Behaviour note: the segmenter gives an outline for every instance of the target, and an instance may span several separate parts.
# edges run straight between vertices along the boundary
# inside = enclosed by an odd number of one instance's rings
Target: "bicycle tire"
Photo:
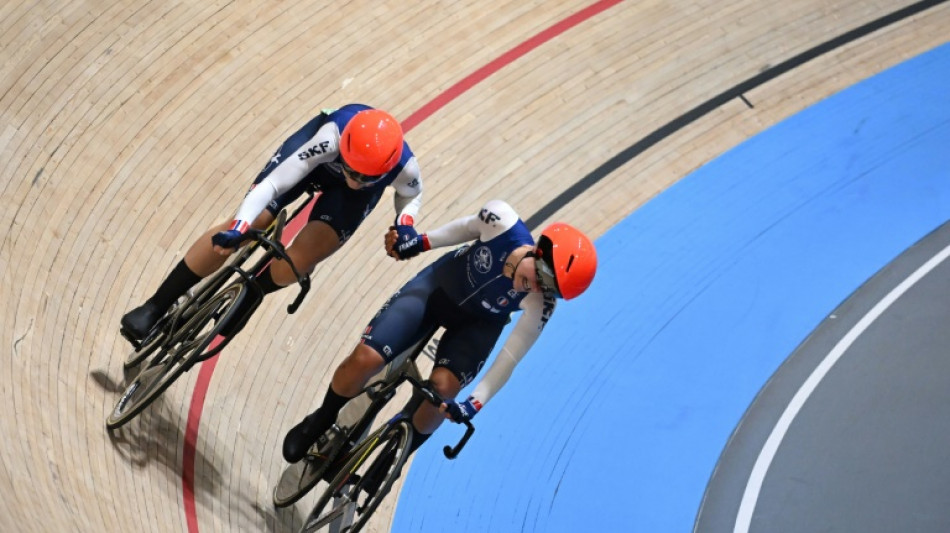
[[[234,283],[211,298],[195,312],[185,324],[174,333],[168,344],[171,348],[166,352],[157,354],[153,360],[127,387],[106,420],[107,429],[117,429],[136,417],[189,368],[192,360],[212,342],[221,328],[247,294],[242,283]],[[215,323],[210,331],[204,332],[205,328],[214,319]]]
[[[160,347],[168,335],[163,329],[155,328],[142,342],[139,348],[132,351],[123,363],[124,370],[129,370],[139,365]]]
[[[322,478],[328,465],[327,461],[316,461],[309,455],[302,460],[288,465],[283,471],[272,497],[273,503],[276,508],[281,508],[289,506],[296,502],[310,491]]]
[[[409,456],[409,448],[412,432],[408,419],[402,419],[382,430],[378,437],[371,435],[356,448],[325,489],[306,518],[300,531],[304,533],[333,530],[343,533],[356,533],[364,527],[378,506],[391,489]],[[374,475],[380,472],[385,472],[383,479],[374,493],[366,494],[366,489]],[[352,524],[338,524],[337,519],[346,518],[346,514],[359,515]],[[360,496],[365,493],[368,498],[360,504]]]

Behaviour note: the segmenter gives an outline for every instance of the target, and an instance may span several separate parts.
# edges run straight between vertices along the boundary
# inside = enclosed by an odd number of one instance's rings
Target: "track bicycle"
[[[367,385],[362,391],[372,400],[362,416],[351,427],[341,427],[336,423],[313,445],[304,459],[286,467],[274,492],[274,505],[283,508],[297,501],[322,480],[326,482],[326,486],[308,515],[301,530],[305,532],[325,531],[356,533],[366,524],[375,510],[392,488],[408,458],[412,435],[411,421],[413,413],[426,401],[437,406],[444,402],[426,381],[421,380],[415,360],[428,340],[427,336],[400,363],[391,367],[385,377]],[[414,391],[410,400],[402,410],[370,434],[365,436],[376,417],[395,395],[399,386],[406,382],[410,383]],[[454,460],[474,432],[473,424],[465,421],[466,431],[456,446],[444,446],[443,453],[448,458]]]
[[[263,294],[254,277],[275,258],[285,260],[292,270],[300,287],[297,297],[286,310],[293,315],[311,287],[308,273],[301,274],[290,259],[280,239],[287,219],[286,211],[282,210],[266,230],[249,230],[247,236],[251,242],[235,252],[224,266],[205,280],[166,313],[140,343],[126,336],[135,349],[123,365],[128,370],[134,368],[150,357],[144,367],[128,385],[106,420],[108,430],[121,427],[139,414],[158,397],[178,378],[195,365],[220,353],[234,335],[221,333],[239,330],[255,311],[263,299]],[[264,251],[249,269],[243,265],[259,250]],[[310,190],[307,200],[293,213],[295,217],[314,195]],[[241,306],[247,298],[253,299],[250,306]]]

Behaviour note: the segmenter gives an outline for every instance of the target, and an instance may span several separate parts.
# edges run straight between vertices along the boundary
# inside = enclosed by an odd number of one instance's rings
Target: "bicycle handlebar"
[[[283,260],[288,264],[301,288],[296,298],[287,308],[289,314],[294,314],[299,307],[307,293],[309,292],[311,285],[309,274],[305,273],[301,274],[296,267],[286,252],[284,245],[278,241],[273,240],[267,237],[265,230],[250,229],[247,234],[250,239],[259,242],[279,258]],[[283,228],[278,228],[278,231]]]
[[[447,445],[443,447],[443,452],[447,459],[454,459],[459,454],[474,432],[475,428],[469,420],[466,420],[461,423],[466,426],[465,432],[461,439],[454,447]],[[405,375],[406,379],[424,396],[427,401],[439,408],[445,402],[431,387],[417,380],[413,376]]]

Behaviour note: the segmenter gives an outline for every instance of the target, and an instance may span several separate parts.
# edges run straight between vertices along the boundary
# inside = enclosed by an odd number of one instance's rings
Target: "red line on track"
[[[534,49],[580,23],[623,1],[621,0],[601,0],[551,26],[508,51],[455,84],[413,113],[401,123],[404,131],[408,132],[447,104],[491,75]],[[218,358],[215,356],[201,364],[190,405],[186,427],[182,461],[182,476],[184,508],[189,533],[198,533],[198,526],[194,486],[195,464],[197,437],[205,399]],[[286,243],[297,234],[308,217],[312,203],[306,210],[289,222],[285,229],[283,241]],[[216,339],[213,345],[217,344],[221,339]]]

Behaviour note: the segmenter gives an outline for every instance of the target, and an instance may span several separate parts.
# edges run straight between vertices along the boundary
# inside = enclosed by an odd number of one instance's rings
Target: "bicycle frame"
[[[348,441],[335,445],[337,458],[329,458],[322,475],[328,484],[307,517],[301,531],[314,532],[329,527],[329,531],[358,530],[364,526],[392,488],[411,452],[413,430],[411,418],[424,401],[438,406],[444,402],[428,384],[410,375],[414,360],[401,366],[402,371],[363,390],[376,394],[373,402],[360,421],[349,433],[348,439],[377,414],[381,405],[389,401],[397,387],[407,380],[415,390],[413,396],[403,409],[371,434],[349,449],[340,452]],[[444,453],[449,460],[456,456],[475,430],[469,421],[465,421],[467,428],[464,436],[455,447],[445,446]]]
[[[415,361],[434,332],[434,331],[422,339],[411,353],[402,363],[392,370],[386,378],[368,384],[363,390],[370,398],[371,402],[357,423],[345,433],[341,448],[349,448],[343,453],[336,452],[335,457],[328,457],[329,465],[321,477],[325,478],[332,477],[352,456],[353,451],[358,450],[363,442],[376,438],[388,428],[404,418],[411,418],[414,412],[426,401],[439,407],[444,401],[429,386],[422,381]],[[402,410],[368,436],[361,438],[375,419],[396,393],[397,389],[405,382],[409,382],[416,393]],[[455,446],[444,446],[443,453],[449,459],[454,459],[469,440],[474,431],[474,427],[469,421],[465,421],[466,432]]]
[[[235,274],[243,279],[248,287],[254,287],[254,276],[261,271],[276,257],[287,262],[301,288],[295,300],[288,307],[288,314],[295,313],[310,288],[310,279],[308,274],[300,274],[293,262],[288,256],[280,241],[286,222],[295,219],[306,207],[317,193],[314,189],[307,189],[306,198],[288,218],[285,209],[279,213],[270,227],[265,230],[249,230],[248,235],[252,242],[235,252],[236,257],[214,273],[190,294],[189,298],[160,320],[155,329],[157,335],[165,334],[160,347],[162,351],[169,349],[173,334],[187,319],[189,311],[199,308],[217,293]],[[241,268],[246,260],[263,245],[267,251],[252,267],[245,269]],[[202,360],[212,357],[221,351],[228,342],[222,342],[203,356]],[[151,335],[135,346],[137,350],[155,337]],[[248,317],[235,317],[237,321]],[[274,234],[270,237],[266,237],[269,232]]]
[[[309,274],[299,272],[279,240],[287,219],[286,211],[282,210],[267,230],[249,230],[248,236],[254,243],[239,250],[234,257],[159,321],[125,364],[126,369],[136,367],[147,358],[152,357],[131,381],[106,420],[107,429],[116,429],[133,419],[158,397],[176,380],[195,365],[221,352],[233,336],[231,326],[241,326],[259,306],[263,293],[254,276],[260,272],[275,258],[283,259],[291,269],[300,287],[297,297],[288,307],[288,313],[295,313],[310,288]],[[243,268],[245,262],[260,247],[264,247],[264,253],[251,268]],[[293,213],[298,215],[315,195],[311,189],[306,202]],[[245,306],[246,298],[253,298],[249,306]]]

